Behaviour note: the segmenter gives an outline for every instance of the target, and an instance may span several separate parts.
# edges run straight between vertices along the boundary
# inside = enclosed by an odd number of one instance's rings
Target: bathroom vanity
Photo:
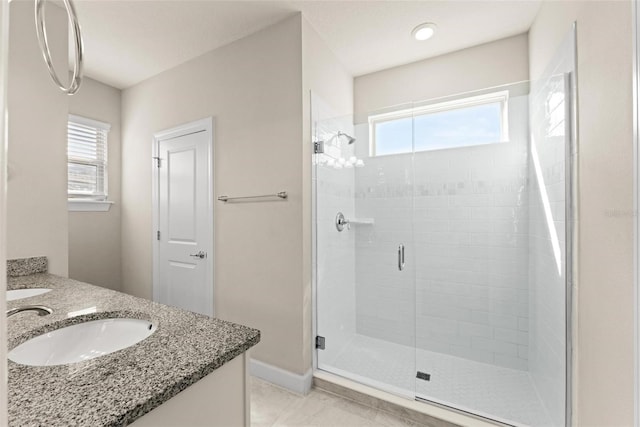
[[[255,329],[160,304],[84,283],[48,274],[34,263],[8,267],[9,273],[24,275],[9,278],[8,289],[46,288],[52,291],[8,302],[7,309],[36,304],[53,309],[53,314],[41,316],[34,312],[21,312],[8,318],[8,350],[39,335],[83,322],[114,318],[139,319],[151,323],[155,329],[149,336],[136,344],[108,354],[75,363],[50,366],[30,366],[8,361],[8,396],[9,424],[13,426],[45,425],[50,426],[82,425],[87,426],[155,426],[198,425],[249,426],[248,350],[260,341],[260,332]]]

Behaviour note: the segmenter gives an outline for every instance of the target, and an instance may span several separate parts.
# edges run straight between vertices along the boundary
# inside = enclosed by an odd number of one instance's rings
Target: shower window
[[[502,91],[482,95],[391,112],[369,117],[371,156],[377,156],[417,152],[487,144],[506,141],[508,137],[507,123],[508,123],[507,111],[508,91]]]

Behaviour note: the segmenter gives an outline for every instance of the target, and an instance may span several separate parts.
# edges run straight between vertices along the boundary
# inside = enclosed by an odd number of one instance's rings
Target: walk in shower
[[[571,154],[575,151],[573,124],[574,62],[574,38],[572,32],[540,81],[523,82],[345,117],[330,117],[330,109],[314,96],[314,222],[317,368],[377,388],[412,399],[425,400],[512,425],[563,426],[568,422],[570,335],[571,227],[573,215]]]

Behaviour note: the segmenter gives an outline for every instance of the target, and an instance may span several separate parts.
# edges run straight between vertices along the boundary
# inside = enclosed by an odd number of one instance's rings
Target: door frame
[[[208,228],[207,232],[209,241],[205,248],[208,255],[206,259],[206,276],[210,284],[208,294],[212,308],[211,315],[215,315],[215,307],[214,292],[215,288],[214,269],[214,183],[214,149],[213,140],[214,122],[211,116],[206,118],[187,123],[182,125],[154,133],[152,141],[152,151],[153,155],[151,159],[152,181],[152,227],[153,271],[152,287],[153,291],[153,300],[157,302],[159,297],[159,242],[156,237],[156,233],[159,229],[159,169],[156,164],[159,157],[159,145],[160,141],[179,137],[198,132],[205,132],[207,138],[208,154],[208,169],[207,178],[209,182],[209,190],[207,196],[207,210]]]

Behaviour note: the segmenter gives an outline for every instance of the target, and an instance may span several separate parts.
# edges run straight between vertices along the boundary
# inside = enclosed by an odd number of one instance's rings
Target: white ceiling
[[[202,54],[267,27],[299,11],[303,14],[341,61],[348,71],[357,76],[526,32],[535,18],[541,0],[461,1],[457,0],[387,1],[277,1],[153,0],[77,0],[75,4],[81,24],[85,43],[85,75],[119,88],[125,88]],[[439,26],[436,34],[430,41],[418,42],[411,38],[411,29],[423,22],[434,22]]]

